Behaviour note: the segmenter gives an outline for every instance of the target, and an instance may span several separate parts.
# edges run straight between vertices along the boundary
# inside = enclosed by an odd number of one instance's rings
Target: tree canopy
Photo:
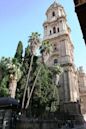
[[[59,66],[50,67],[46,66],[46,63],[45,56],[49,57],[49,54],[50,56],[52,50],[52,46],[49,43],[49,41],[45,41],[41,42],[40,40],[40,36],[37,32],[33,32],[29,38],[28,43],[29,41],[29,43],[25,49],[25,53],[23,53],[23,45],[21,41],[19,41],[15,54],[13,58],[8,58],[2,57],[0,61],[0,72],[2,76],[0,76],[0,96],[9,96],[9,87],[10,77],[14,77],[11,79],[16,79],[17,81],[16,94],[15,98],[19,100],[21,105],[22,105],[22,98],[23,100],[23,108],[25,104],[26,106],[27,104],[27,108],[30,113],[35,117],[42,117],[46,116],[46,113],[55,112],[58,110],[59,101],[58,88],[56,84],[54,83],[53,79],[53,75],[60,74],[61,72],[61,67]],[[41,53],[40,57],[35,55],[35,52],[37,48],[39,48],[41,52]],[[26,91],[25,89],[26,87]],[[25,96],[24,94],[25,92]]]

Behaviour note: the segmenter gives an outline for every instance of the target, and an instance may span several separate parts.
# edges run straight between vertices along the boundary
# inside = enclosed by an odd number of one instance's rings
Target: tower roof
[[[46,12],[46,13],[50,10],[54,8],[58,8],[59,7],[63,8],[64,7],[60,4],[56,2],[56,0],[49,6],[49,7]]]

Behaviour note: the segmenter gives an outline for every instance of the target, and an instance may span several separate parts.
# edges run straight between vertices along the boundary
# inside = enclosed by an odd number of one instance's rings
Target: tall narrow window
[[[53,27],[53,33],[56,33],[56,29],[57,28]]]
[[[52,33],[50,29],[50,31],[50,36]]]
[[[57,47],[55,47],[54,50],[55,52],[57,49]]]
[[[57,28],[57,32],[59,32],[59,28]]]
[[[55,16],[55,12],[52,12],[52,16],[54,17]]]
[[[54,45],[54,51],[58,50],[57,49],[57,47],[55,43]]]
[[[45,29],[47,29],[47,26],[45,26]]]

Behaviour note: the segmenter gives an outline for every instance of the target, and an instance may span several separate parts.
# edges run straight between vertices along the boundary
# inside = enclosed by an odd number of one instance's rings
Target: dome
[[[47,9],[46,13],[50,10],[54,8],[58,8],[59,7],[63,8],[64,7],[55,1],[54,2],[54,3],[50,5],[51,6]]]

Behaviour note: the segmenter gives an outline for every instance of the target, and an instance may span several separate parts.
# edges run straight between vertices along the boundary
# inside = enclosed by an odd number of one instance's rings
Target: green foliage
[[[30,64],[31,57],[30,53],[27,53],[25,57],[24,55],[24,59],[22,67],[23,69],[23,73],[21,78],[18,83],[17,90],[17,98],[20,99],[21,102],[23,95],[26,82],[28,72]],[[35,71],[37,67],[37,63],[38,57],[36,56],[34,56],[32,68],[31,73],[30,79],[28,83],[28,86],[31,87],[34,79],[35,73]],[[25,49],[28,50],[29,50],[29,46]],[[27,93],[26,96],[27,98]]]
[[[20,79],[17,84],[17,89],[16,94],[17,92],[16,97],[20,102],[21,103],[22,103],[22,99],[23,95],[26,82],[27,75],[30,63],[31,56],[30,53],[30,49],[29,45],[25,48],[25,52],[22,63],[22,75]]]
[[[21,41],[19,41],[16,51],[14,58],[16,58],[20,64],[22,62],[22,58],[23,50],[23,45]]]
[[[39,46],[41,42],[40,41],[40,34],[37,32],[32,32],[32,33],[29,37],[28,43],[30,44],[30,51],[31,55],[35,55],[36,51]]]
[[[12,74],[17,80],[18,82],[19,80],[20,79],[22,75],[22,71],[21,70],[22,64],[20,64],[16,58],[14,58],[10,61],[11,62],[7,64],[7,68],[9,75]]]
[[[36,115],[35,116],[41,117],[39,116],[41,115],[42,117],[44,113],[45,115],[45,112],[53,112],[57,111],[59,102],[58,91],[58,90],[56,86],[56,85],[53,84],[52,77],[52,72],[47,66],[41,65],[42,69],[41,67],[41,72],[40,72],[38,80],[36,84],[32,99],[32,103],[31,107],[32,109],[32,113]],[[38,68],[39,70],[39,67]]]
[[[23,95],[25,86],[26,86],[27,76],[29,68],[30,68],[31,56],[34,55],[34,56],[29,79],[28,84],[30,91],[31,91],[32,86],[38,71],[41,67],[41,70],[38,77],[31,99],[30,104],[31,110],[30,110],[33,116],[37,117],[41,117],[45,115],[47,113],[55,112],[58,110],[59,98],[58,93],[58,89],[52,79],[54,74],[60,74],[61,72],[61,70],[59,66],[55,66],[51,68],[48,68],[45,64],[47,63],[43,62],[42,63],[44,64],[40,64],[40,60],[38,56],[35,56],[35,52],[38,47],[39,47],[40,43],[40,35],[36,32],[35,32],[29,37],[29,41],[27,42],[31,43],[25,48],[25,53],[24,57],[22,57],[23,51],[23,46],[21,40],[18,44],[18,46],[15,55],[13,59],[9,58],[5,58],[3,57],[0,61],[0,67],[2,74],[2,78],[0,82],[0,96],[8,96],[9,94],[9,89],[8,91],[9,83],[9,78],[11,74],[17,79],[17,87],[16,98],[22,102]],[[52,51],[52,47],[47,40],[46,42],[42,42],[42,47],[41,45],[40,49],[42,56],[41,56],[43,59],[43,53],[48,54]],[[25,99],[25,103],[28,98],[27,94],[26,93]],[[28,91],[27,92],[28,94]]]
[[[21,69],[21,64],[19,63],[18,62],[16,58],[10,59],[12,58],[8,58],[2,57],[0,61],[0,68],[2,72],[1,71],[2,77],[2,79],[0,81],[0,95],[3,96],[8,96],[9,94],[8,95],[9,91],[9,82],[11,76],[12,78],[12,74],[17,80],[18,82],[19,80],[20,79],[22,74]]]
[[[8,80],[8,76],[5,76],[2,80],[0,84],[0,97],[7,96],[9,95],[9,91],[7,85],[9,78]]]
[[[24,104],[25,100],[26,92],[28,88],[28,82],[29,84],[31,74],[33,62],[34,55],[37,49],[40,42],[40,38],[39,37],[40,35],[36,32],[37,33],[32,33],[30,37],[28,42],[30,42],[30,51],[31,57],[30,64],[27,76],[26,84],[24,90],[23,98],[22,103],[22,108],[24,108]]]
[[[25,53],[23,63],[23,68],[22,66],[23,70],[24,76],[28,71],[29,67],[31,58],[30,49],[29,44],[25,49]]]
[[[0,61],[0,70],[3,72],[1,73],[2,75],[3,78],[7,73],[7,64],[10,63],[11,58],[8,58],[2,57]]]
[[[2,76],[1,74],[2,78],[0,80],[0,94],[1,98],[3,96],[8,96],[8,90],[9,92],[8,87],[8,80],[9,82],[8,75],[7,65],[10,61],[10,58],[8,58],[2,57],[0,61],[0,68],[1,72]]]
[[[29,58],[30,54],[30,49],[29,45],[25,48],[25,52],[24,59],[25,59]]]
[[[46,52],[46,53],[50,54],[50,53],[52,50],[52,45],[48,42],[50,41],[43,41],[40,47],[40,53]]]
[[[29,37],[29,38],[28,42],[33,43],[33,41],[38,44],[40,41],[40,37],[39,39],[40,35],[38,32],[32,32],[32,33]]]
[[[50,55],[52,51],[52,45],[48,42],[50,41],[43,41],[40,47],[40,52],[42,56],[41,55],[42,59],[42,63],[45,63],[46,65],[46,62]]]
[[[60,65],[55,65],[50,68],[52,72],[52,74],[53,72],[55,76],[57,73],[59,76],[62,72],[62,69]]]

